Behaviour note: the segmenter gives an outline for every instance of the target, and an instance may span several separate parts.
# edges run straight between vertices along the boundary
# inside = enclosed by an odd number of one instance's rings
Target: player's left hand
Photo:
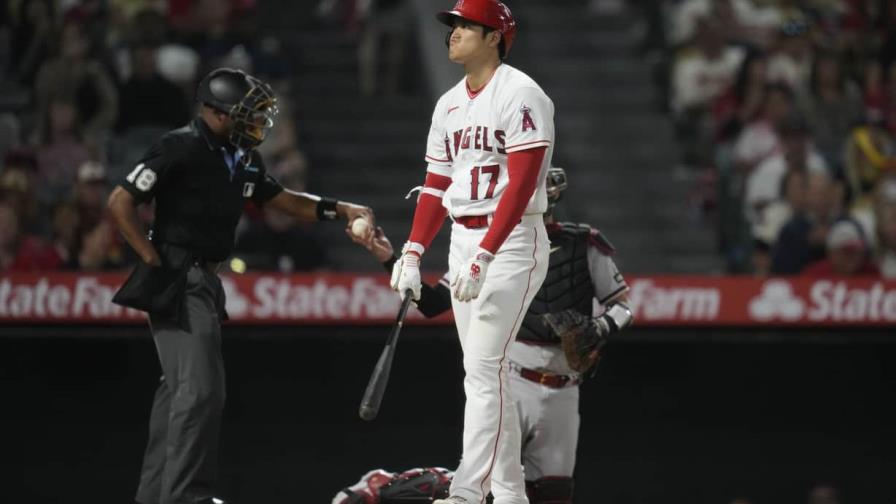
[[[345,230],[348,237],[354,242],[364,247],[374,255],[379,262],[384,263],[393,257],[394,252],[394,248],[381,227],[377,227],[374,235],[371,240],[364,240],[363,237],[358,237],[352,233],[350,229]]]
[[[495,256],[490,252],[480,247],[476,254],[468,260],[464,267],[457,273],[451,284],[454,298],[462,302],[466,302],[477,298],[483,286],[489,264],[493,261]]]

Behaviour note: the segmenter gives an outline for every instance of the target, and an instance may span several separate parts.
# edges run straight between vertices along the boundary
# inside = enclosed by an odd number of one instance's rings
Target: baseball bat
[[[359,414],[362,419],[368,421],[375,419],[378,413],[389,378],[398,338],[407,312],[413,297],[413,292],[409,289],[405,291],[405,296],[397,316],[396,321],[389,334],[384,348],[371,375],[362,399],[359,410]]]

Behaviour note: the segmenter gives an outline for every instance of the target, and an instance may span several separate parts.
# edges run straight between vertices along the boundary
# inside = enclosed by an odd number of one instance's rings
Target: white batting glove
[[[483,286],[489,264],[493,261],[495,256],[491,253],[483,248],[479,248],[477,252],[456,275],[452,283],[454,298],[462,302],[466,302],[477,298]]]
[[[392,289],[398,291],[403,301],[406,290],[410,289],[412,292],[412,299],[416,301],[420,299],[422,282],[419,267],[421,251],[423,247],[418,244],[406,243],[402,250],[402,254],[393,267],[390,283]]]

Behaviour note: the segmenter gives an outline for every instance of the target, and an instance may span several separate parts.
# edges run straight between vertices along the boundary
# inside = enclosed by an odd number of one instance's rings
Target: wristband
[[[338,200],[326,197],[321,197],[316,206],[316,215],[319,221],[326,221],[338,219],[337,206]]]
[[[622,303],[615,303],[606,310],[603,316],[613,324],[615,331],[619,331],[632,324],[633,316],[631,309],[626,305]]]

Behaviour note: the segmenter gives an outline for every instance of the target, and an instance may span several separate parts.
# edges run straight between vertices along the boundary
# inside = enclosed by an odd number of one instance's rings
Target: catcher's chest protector
[[[591,230],[590,226],[571,223],[560,223],[549,227],[549,235],[551,242],[551,249],[548,272],[542,286],[531,303],[516,339],[541,344],[559,344],[560,340],[542,321],[540,314],[553,313],[568,309],[574,309],[589,317],[592,317],[594,290],[588,267],[587,249]]]

